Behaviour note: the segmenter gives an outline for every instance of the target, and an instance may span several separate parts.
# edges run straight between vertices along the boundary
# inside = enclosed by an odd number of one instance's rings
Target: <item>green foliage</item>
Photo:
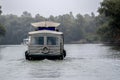
[[[5,35],[5,29],[0,23],[0,36],[1,36]]]
[[[120,13],[119,15],[120,9],[120,0],[104,0],[101,4],[101,8],[99,8],[99,12],[100,14],[104,14],[108,17],[112,17],[113,18],[118,17],[119,16],[120,18]],[[118,18],[116,18],[116,19],[117,19]]]
[[[1,6],[0,7],[0,15],[2,13]]]
[[[5,29],[0,23],[0,36],[6,35],[5,34]],[[0,7],[0,16],[2,12],[1,9],[1,5]]]
[[[116,42],[120,42],[120,0],[104,0],[101,4],[101,6],[98,11],[99,11],[100,15],[105,15],[105,18],[107,18],[107,21],[104,22],[103,25],[99,30],[99,34],[101,35],[101,39],[104,41],[115,43]]]
[[[99,20],[94,16],[94,13],[92,13],[92,16],[91,16],[87,14],[86,15],[88,16],[84,16],[80,14],[77,14],[75,18],[72,13],[71,11],[69,14],[67,14],[56,16],[51,15],[49,18],[46,18],[42,16],[39,15],[41,14],[36,14],[35,17],[32,17],[31,14],[25,11],[26,12],[22,12],[24,13],[19,17],[15,15],[2,15],[0,18],[0,23],[1,23],[7,27],[5,27],[6,29],[6,34],[1,41],[2,44],[20,44],[23,40],[23,39],[28,37],[28,33],[29,31],[33,31],[34,29],[30,24],[30,23],[42,21],[49,20],[49,21],[53,21],[61,23],[60,27],[59,25],[59,30],[63,32],[64,34],[65,40],[64,38],[65,42],[66,43],[79,42],[80,40],[80,42],[84,41],[93,42],[97,40],[96,37],[96,31],[98,28],[98,26],[94,24],[98,23],[95,21]]]

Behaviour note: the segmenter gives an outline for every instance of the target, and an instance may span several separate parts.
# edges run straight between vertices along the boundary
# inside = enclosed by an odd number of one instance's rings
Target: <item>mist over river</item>
[[[23,45],[0,45],[0,80],[120,80],[120,51],[114,49],[110,46],[106,46],[102,44],[65,44],[65,49],[67,53],[67,55],[65,59],[63,60],[50,60],[44,59],[46,60],[29,61],[25,59],[24,53],[27,49],[27,47]]]

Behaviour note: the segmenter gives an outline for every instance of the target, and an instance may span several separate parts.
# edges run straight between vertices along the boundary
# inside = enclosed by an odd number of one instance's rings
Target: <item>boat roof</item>
[[[43,30],[39,31],[35,31],[29,32],[29,35],[41,34],[46,33],[55,34],[60,35],[64,33],[55,31],[46,30]]]
[[[59,23],[58,23],[50,21],[41,21],[43,22],[39,22],[31,23],[32,26],[36,28],[41,27],[57,27],[61,24]]]

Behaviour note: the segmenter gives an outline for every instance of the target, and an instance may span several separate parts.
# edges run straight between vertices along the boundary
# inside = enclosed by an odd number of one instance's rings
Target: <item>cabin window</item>
[[[42,45],[44,45],[44,37],[37,37],[33,38],[35,39],[35,44]]]
[[[58,45],[58,38],[56,37],[47,37],[47,45]]]

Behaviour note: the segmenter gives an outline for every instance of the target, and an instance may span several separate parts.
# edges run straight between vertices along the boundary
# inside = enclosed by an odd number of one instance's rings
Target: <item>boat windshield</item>
[[[58,45],[58,37],[47,37],[47,45]]]
[[[44,37],[35,37],[34,40],[35,40],[34,43],[40,45],[44,45]]]

